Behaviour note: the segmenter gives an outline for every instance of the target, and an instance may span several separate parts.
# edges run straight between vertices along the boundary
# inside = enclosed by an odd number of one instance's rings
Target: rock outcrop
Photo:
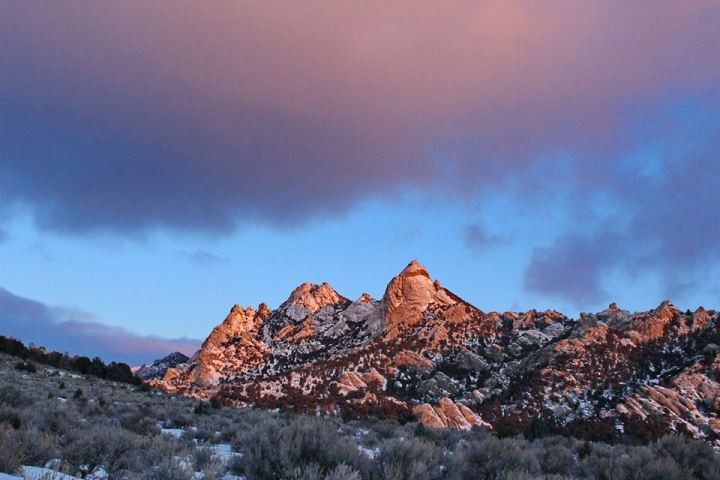
[[[134,374],[143,381],[158,380],[163,378],[168,370],[169,369],[188,362],[191,358],[180,352],[174,352],[161,359],[154,361],[152,365],[142,365]]]
[[[382,307],[386,324],[386,339],[390,340],[395,338],[408,328],[417,324],[422,318],[429,305],[435,303],[442,305],[450,305],[457,303],[448,296],[444,289],[437,283],[432,281],[425,267],[414,259],[399,275],[393,278],[387,287],[382,302]]]
[[[638,422],[652,422],[663,425],[668,431],[680,432],[699,438],[720,438],[720,383],[718,383],[720,370],[720,355],[709,365],[694,363],[664,385],[643,385],[617,405],[615,410],[623,419]]]
[[[553,310],[518,312],[483,312],[434,281],[422,265],[415,260],[389,282],[381,301],[363,293],[355,302],[343,297],[327,284],[302,283],[275,311],[262,304],[257,309],[234,306],[225,320],[213,330],[194,358],[167,370],[163,379],[151,381],[168,391],[205,399],[213,397],[231,405],[249,405],[315,414],[372,415],[406,419],[412,416],[430,427],[464,428],[501,426],[505,432],[517,433],[543,422],[555,428],[577,428],[604,435],[658,436],[665,432],[680,431],[712,441],[719,439],[718,400],[720,321],[717,312],[701,308],[684,314],[667,301],[650,311],[631,313],[613,304],[597,314],[583,313],[577,321]]]
[[[475,426],[487,428],[492,426],[485,422],[476,414],[465,405],[455,403],[450,399],[446,397],[440,400],[437,406],[433,406],[427,403],[422,404],[413,408],[413,412],[417,417],[419,422],[427,426],[435,428],[454,428],[462,430],[468,430]]]
[[[256,337],[260,327],[266,319],[269,311],[266,305],[261,304],[257,311],[251,307],[244,309],[239,305],[234,306],[224,321],[214,329],[193,358],[194,367],[190,373],[192,383],[202,387],[217,384],[225,373],[237,374],[262,364],[264,357],[269,353],[266,345]],[[170,375],[177,375],[174,371]]]

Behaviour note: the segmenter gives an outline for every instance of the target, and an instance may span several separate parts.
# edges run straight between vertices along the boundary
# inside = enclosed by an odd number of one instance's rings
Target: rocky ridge
[[[143,365],[134,372],[137,377],[144,381],[163,379],[168,369],[178,367],[178,365],[188,362],[191,358],[180,352],[174,352],[164,357],[155,361],[150,365]]]
[[[150,382],[168,391],[203,399],[214,397],[233,406],[251,405],[313,414],[374,415],[417,420],[431,427],[488,428],[510,434],[531,430],[562,431],[599,438],[626,435],[650,439],[666,432],[679,431],[714,442],[720,438],[720,404],[717,400],[720,389],[720,334],[718,312],[701,309],[683,313],[666,301],[651,311],[631,313],[613,304],[598,314],[583,314],[575,321],[556,311],[485,313],[441,286],[420,263],[413,261],[389,283],[380,301],[365,294],[352,302],[326,284],[302,284],[275,311],[262,304],[257,309],[234,306],[225,320],[216,327],[193,358],[168,370],[162,379]]]

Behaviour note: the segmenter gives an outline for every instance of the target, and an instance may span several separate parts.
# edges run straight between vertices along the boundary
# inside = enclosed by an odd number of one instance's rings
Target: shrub
[[[516,438],[508,438],[498,439],[488,436],[481,440],[471,442],[456,455],[454,459],[453,469],[458,479],[464,480],[487,479],[497,479],[502,474],[507,474],[511,472],[525,473],[538,476],[542,473],[538,460],[531,451],[527,449],[527,442]]]
[[[451,450],[455,448],[459,442],[466,441],[470,438],[483,438],[489,434],[486,431],[479,429],[468,432],[458,430],[449,428],[429,428],[419,423],[414,426],[412,430],[413,437],[424,439],[444,448]]]
[[[67,440],[62,450],[63,458],[77,468],[86,467],[85,471],[91,471],[98,467],[102,467],[111,473],[133,468],[133,463],[128,453],[134,450],[141,450],[144,442],[142,438],[121,428],[102,425],[95,425],[88,429],[73,429],[67,432]]]
[[[651,449],[644,447],[639,447],[632,450],[629,455],[620,458],[617,463],[617,468],[611,469],[612,474],[610,478],[616,478],[622,480],[682,480],[690,478],[672,458],[659,458],[655,456]]]
[[[212,450],[208,448],[199,448],[195,450],[193,457],[193,462],[196,471],[203,471],[215,466],[219,463],[217,459],[213,454]]]
[[[55,439],[47,434],[44,434],[35,429],[27,430],[17,430],[6,427],[0,427],[0,471],[5,472],[14,472],[22,465],[40,465],[52,457],[55,451]]]
[[[536,455],[538,459],[543,473],[549,474],[572,475],[576,473],[578,463],[575,453],[568,447],[557,442],[553,442],[554,438],[547,438],[536,446]]]
[[[235,456],[229,460],[226,466],[226,470],[232,474],[239,476],[243,475],[246,470],[246,463],[244,459],[239,456]]]
[[[166,425],[169,428],[181,428],[186,427],[192,424],[190,416],[183,412],[176,411],[172,411],[168,414],[169,420]]]
[[[17,370],[21,371],[25,371],[29,373],[37,373],[37,369],[35,365],[33,363],[29,362],[24,362],[20,361],[15,364],[14,368]]]
[[[190,438],[195,438],[200,444],[212,442],[216,436],[217,427],[215,418],[200,417],[195,424],[195,429],[187,430]]]
[[[345,464],[360,472],[366,472],[368,468],[368,459],[359,452],[357,445],[351,438],[341,436],[330,423],[321,419],[297,417],[295,421],[283,426],[278,422],[268,422],[254,427],[240,435],[235,442],[243,456],[243,462],[234,462],[232,466],[236,473],[245,475],[250,480],[264,480],[283,479],[294,476],[303,475],[317,467],[318,475],[327,475],[340,465]]]
[[[683,436],[676,435],[674,436],[665,436],[651,446],[657,456],[671,458],[688,473],[698,478],[705,479],[720,479],[720,457],[712,448],[702,441],[688,438]]]
[[[301,465],[294,468],[288,477],[287,476],[288,480],[320,480],[324,478],[320,466],[314,463],[309,464]]]
[[[6,405],[0,405],[0,424],[4,423],[10,425],[13,429],[18,430],[22,425],[22,420],[20,416],[19,417],[20,410]]]
[[[221,401],[220,400],[217,396],[213,396],[210,400],[210,406],[214,409],[221,409],[222,405]]]
[[[155,420],[136,410],[134,411],[126,412],[121,415],[119,421],[120,425],[127,430],[140,435],[156,435],[160,433],[160,430]]]
[[[442,464],[444,451],[431,442],[418,438],[400,439],[387,440],[382,443],[376,464],[375,478],[393,480],[433,480],[443,478],[443,469]]]
[[[26,407],[33,403],[33,399],[16,387],[12,385],[5,385],[0,391],[0,404],[5,404],[15,408]]]
[[[22,422],[19,416],[15,415],[14,416],[10,418],[10,423],[11,427],[15,430],[19,430],[21,428]]]
[[[4,426],[0,428],[0,472],[15,473],[26,460],[25,447],[17,438],[17,432],[8,427]]]
[[[351,467],[345,464],[340,464],[331,471],[325,476],[324,480],[361,480],[361,476],[359,472]]]
[[[74,428],[79,419],[66,410],[61,411],[54,408],[43,408],[33,412],[34,424],[42,431],[54,434],[61,435]]]
[[[148,470],[141,478],[144,480],[191,480],[194,476],[177,461],[173,459],[163,461],[160,465]]]
[[[208,408],[204,402],[201,401],[194,407],[193,412],[197,415],[202,415],[210,413]]]
[[[142,443],[140,447],[131,451],[129,463],[136,471],[142,471],[158,465],[158,459],[162,459],[178,457],[186,457],[192,453],[194,446],[191,442],[185,442],[169,437],[160,435],[149,438],[142,438]]]

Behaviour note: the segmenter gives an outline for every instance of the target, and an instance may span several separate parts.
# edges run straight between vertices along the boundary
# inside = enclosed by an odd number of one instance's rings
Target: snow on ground
[[[91,473],[87,476],[86,475],[86,480],[106,480],[109,478],[109,474],[102,468],[97,468]]]
[[[176,438],[179,438],[183,436],[184,430],[179,428],[162,428],[161,430],[162,434],[167,434],[172,436]]]
[[[361,445],[358,445],[358,450],[363,454],[367,456],[368,458],[373,459],[379,454],[379,448],[368,448]]]
[[[209,447],[212,451],[214,456],[219,458],[223,463],[227,463],[235,457],[240,455],[239,453],[232,451],[232,446],[229,444],[215,444]]]
[[[28,466],[23,466],[22,469],[23,474],[22,478],[26,480],[77,480],[77,477],[72,476],[54,471],[50,469],[40,467]]]
[[[16,480],[21,479],[21,477],[13,476],[8,474],[2,473],[0,473],[0,480]]]

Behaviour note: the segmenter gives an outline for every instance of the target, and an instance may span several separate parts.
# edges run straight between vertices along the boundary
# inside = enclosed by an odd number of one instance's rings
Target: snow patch
[[[78,477],[76,477],[45,468],[32,466],[22,466],[23,477],[22,478],[26,480],[77,480]]]
[[[184,432],[184,430],[179,428],[162,428],[161,431],[162,434],[166,434],[176,438],[181,438]]]

